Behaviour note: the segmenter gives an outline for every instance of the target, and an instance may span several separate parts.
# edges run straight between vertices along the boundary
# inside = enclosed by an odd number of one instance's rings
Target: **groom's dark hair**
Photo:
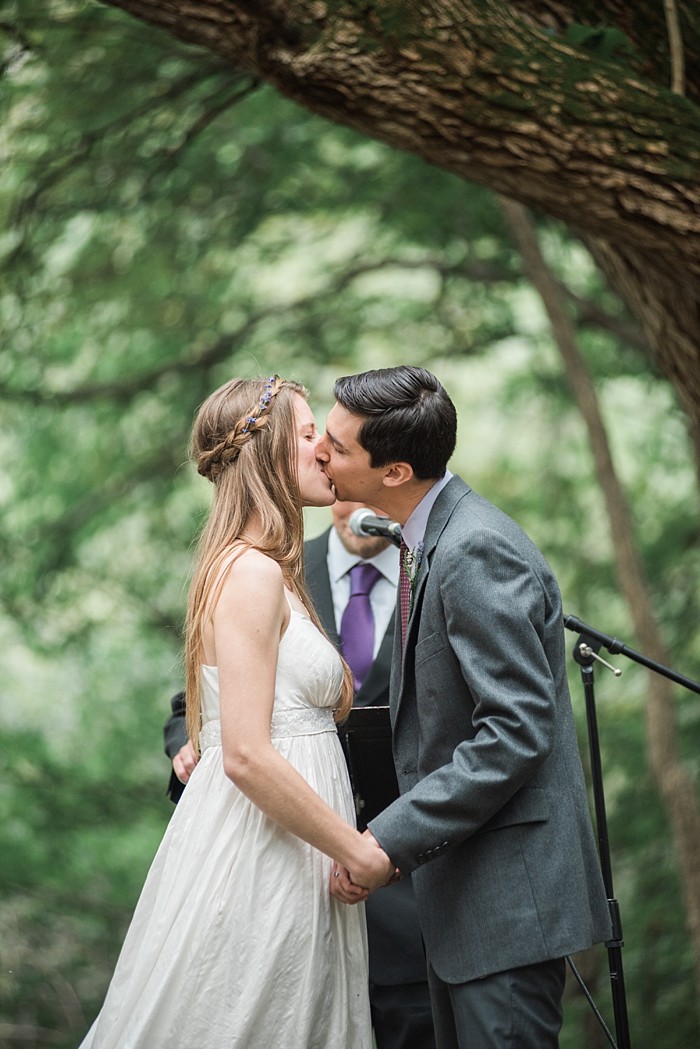
[[[406,365],[369,371],[336,379],[334,395],[338,403],[352,414],[364,418],[358,433],[359,444],[369,455],[372,468],[381,467],[397,461],[408,462],[419,480],[438,479],[443,476],[456,444],[457,419],[455,407],[442,385],[432,373],[423,368]]]

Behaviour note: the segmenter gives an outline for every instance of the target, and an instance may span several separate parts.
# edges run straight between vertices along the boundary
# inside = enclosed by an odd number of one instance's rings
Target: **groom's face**
[[[356,502],[364,506],[368,505],[382,509],[382,496],[385,491],[383,483],[384,469],[371,467],[369,454],[358,442],[358,433],[363,419],[353,414],[337,403],[328,414],[326,431],[317,444],[317,456],[324,465],[324,469],[332,484],[339,500]]]

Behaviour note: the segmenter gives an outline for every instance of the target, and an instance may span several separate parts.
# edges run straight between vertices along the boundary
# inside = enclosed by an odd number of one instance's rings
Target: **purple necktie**
[[[380,572],[374,565],[367,563],[358,563],[350,571],[350,596],[342,617],[340,629],[340,637],[343,655],[354,675],[355,690],[359,689],[373,662],[374,642],[374,620],[369,597],[370,591],[381,576]]]

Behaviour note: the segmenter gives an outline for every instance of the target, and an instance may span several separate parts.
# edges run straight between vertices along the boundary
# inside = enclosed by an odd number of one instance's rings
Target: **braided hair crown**
[[[233,380],[216,391],[203,405],[198,416],[199,433],[193,437],[192,454],[199,473],[215,484],[224,470],[237,460],[241,451],[269,421],[269,414],[275,398],[285,384],[277,374],[263,380]],[[253,397],[257,397],[257,403],[241,412],[242,404],[250,405]]]

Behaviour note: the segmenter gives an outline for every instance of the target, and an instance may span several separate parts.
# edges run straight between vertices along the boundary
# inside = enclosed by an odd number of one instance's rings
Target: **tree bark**
[[[656,0],[580,2],[573,0],[520,0],[512,4],[487,0],[264,0],[104,0],[249,70],[310,111],[350,127],[565,222],[590,245],[613,286],[641,322],[653,352],[691,418],[700,421],[700,195],[699,14],[691,0],[677,0],[678,26],[684,46],[686,98],[671,90],[672,62],[663,4]],[[580,30],[589,31],[597,46],[587,50],[580,40]]]
[[[603,491],[611,532],[617,575],[641,649],[647,657],[663,665],[671,664],[654,615],[641,557],[635,539],[634,524],[624,491],[617,475],[594,385],[580,351],[559,286],[551,274],[540,251],[535,230],[525,210],[514,202],[502,199],[501,206],[523,258],[525,272],[543,301],[576,403],[585,421],[599,485]],[[670,682],[664,677],[651,672],[648,679],[646,710],[647,744],[650,766],[669,819],[685,902],[694,954],[696,983],[700,1003],[700,815],[694,781],[680,759],[678,723]]]

